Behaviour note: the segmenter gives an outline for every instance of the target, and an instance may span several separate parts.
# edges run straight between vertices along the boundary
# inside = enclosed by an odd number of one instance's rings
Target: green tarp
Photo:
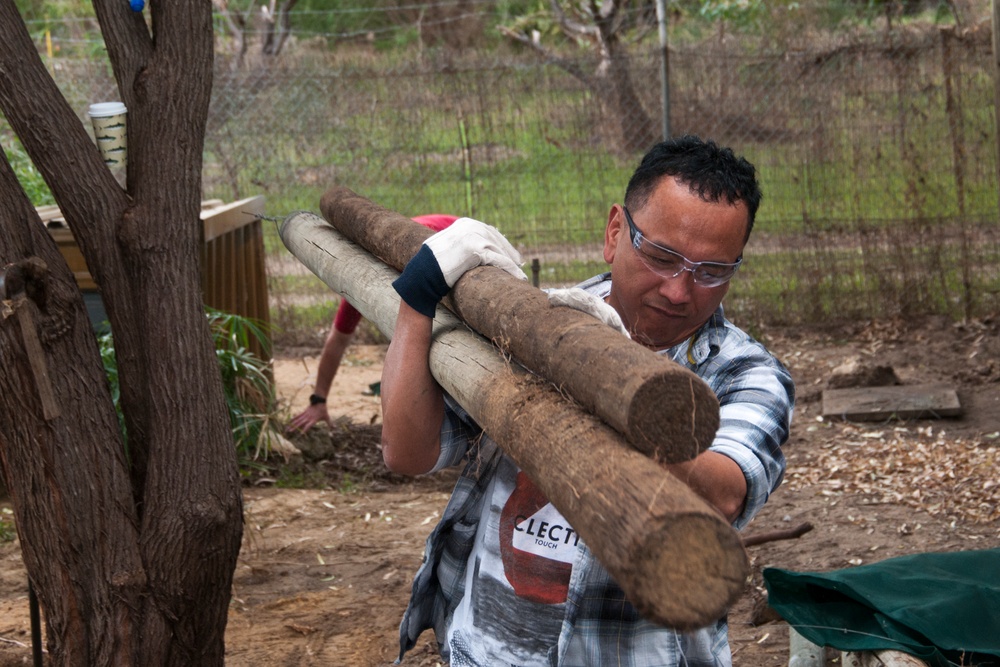
[[[804,637],[815,644],[845,651],[895,649],[917,656],[935,667],[951,665],[1000,665],[1000,549],[974,551],[918,554],[889,559],[877,563],[824,573],[798,573],[776,568],[765,568],[763,574],[771,606]]]

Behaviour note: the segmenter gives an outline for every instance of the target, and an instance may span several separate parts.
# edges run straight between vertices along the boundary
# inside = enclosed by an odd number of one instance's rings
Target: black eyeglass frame
[[[622,208],[629,230],[631,243],[645,266],[651,271],[662,277],[675,278],[685,271],[690,272],[695,284],[705,287],[718,287],[730,281],[737,272],[743,261],[743,256],[739,257],[735,263],[707,262],[694,262],[674,250],[660,245],[647,238],[635,224],[627,207],[622,204]],[[642,244],[648,244],[659,251],[680,260],[680,267],[674,273],[665,272],[653,265],[658,261],[642,249]],[[709,268],[723,271],[727,275],[714,275],[698,271],[704,268]]]

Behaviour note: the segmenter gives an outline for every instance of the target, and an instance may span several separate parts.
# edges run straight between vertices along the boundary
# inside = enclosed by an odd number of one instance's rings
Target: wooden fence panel
[[[202,202],[203,240],[201,248],[202,284],[204,303],[210,307],[252,319],[269,333],[270,321],[263,235],[260,216],[264,214],[264,196],[257,196],[226,204],[220,200],[209,200]],[[36,209],[74,274],[78,286],[86,296],[99,295],[99,290],[70,231],[57,206],[43,206]],[[262,359],[271,360],[270,351],[255,342],[250,349]]]

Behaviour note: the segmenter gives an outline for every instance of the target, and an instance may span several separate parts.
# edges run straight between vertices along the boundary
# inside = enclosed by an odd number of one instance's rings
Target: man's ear
[[[612,264],[620,242],[628,236],[625,226],[626,225],[622,208],[620,204],[614,204],[611,208],[608,215],[608,221],[605,232],[605,238],[603,254],[606,263]]]

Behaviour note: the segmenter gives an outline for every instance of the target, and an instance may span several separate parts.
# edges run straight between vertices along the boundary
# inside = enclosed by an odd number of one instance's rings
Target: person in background
[[[494,265],[522,278],[520,255],[496,229],[472,219],[463,219],[429,238],[393,284],[402,299],[382,375],[383,459],[392,471],[417,476],[462,463],[466,465],[439,523],[431,533],[400,628],[401,659],[425,629],[433,628],[442,655],[452,667],[506,665],[535,666],[724,667],[732,665],[726,618],[693,632],[678,632],[643,619],[579,536],[535,485],[435,381],[428,366],[434,308],[466,270],[482,264]],[[745,527],[780,483],[786,464],[780,447],[788,438],[795,393],[789,372],[763,346],[725,319],[721,303],[741,263],[761,197],[754,166],[728,149],[690,135],[658,143],[643,158],[626,187],[623,202],[611,206],[605,231],[604,258],[611,270],[570,289],[549,291],[550,301],[592,314],[638,342],[698,374],[720,399],[720,426],[709,449],[690,461],[665,466],[664,476],[672,473],[698,493],[737,529]],[[565,539],[541,549],[520,538],[531,520],[543,521]]]
[[[287,432],[307,433],[317,422],[332,423],[326,401],[331,387],[347,349],[362,318],[361,313],[345,300],[341,299],[322,349],[313,390],[309,398],[309,406],[295,416],[286,428]],[[430,214],[411,218],[415,221],[436,232],[443,230],[456,220],[457,216],[438,214]]]

